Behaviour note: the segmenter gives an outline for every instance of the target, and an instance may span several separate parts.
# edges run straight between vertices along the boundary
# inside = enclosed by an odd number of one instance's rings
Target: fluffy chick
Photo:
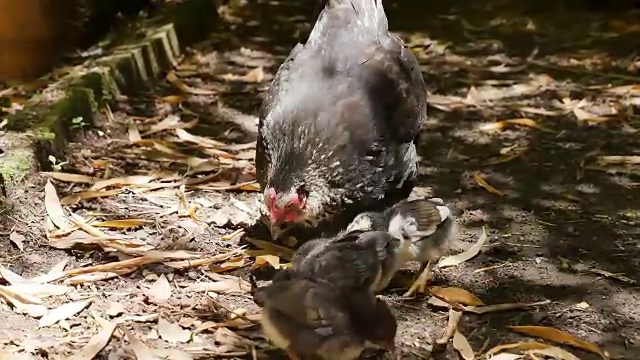
[[[254,293],[254,301],[263,308],[261,323],[265,335],[279,347],[285,349],[291,359],[327,359],[346,360],[357,359],[364,349],[367,341],[388,349],[393,349],[397,325],[396,321],[384,301],[372,298],[367,292],[353,293],[347,297],[334,285],[325,281],[306,278],[293,278],[295,279],[275,282],[268,286],[257,289]]]
[[[387,231],[398,239],[402,239],[402,245],[398,246],[392,262],[394,266],[387,273],[383,274],[380,284],[382,288],[386,287],[397,270],[409,261],[417,261],[421,262],[420,275],[404,295],[408,297],[414,295],[417,291],[424,292],[428,281],[432,274],[435,264],[449,248],[457,233],[457,223],[451,211],[441,198],[431,198],[410,201],[406,199],[383,212],[369,212],[358,215],[347,228],[347,231],[366,231],[370,230]]]

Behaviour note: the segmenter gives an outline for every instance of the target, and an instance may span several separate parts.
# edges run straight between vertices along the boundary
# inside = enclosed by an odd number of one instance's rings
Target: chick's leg
[[[426,289],[427,282],[431,279],[432,272],[435,265],[434,261],[429,261],[426,265],[421,267],[421,272],[418,278],[404,295],[404,297],[410,297],[414,296],[417,292],[424,293]]]

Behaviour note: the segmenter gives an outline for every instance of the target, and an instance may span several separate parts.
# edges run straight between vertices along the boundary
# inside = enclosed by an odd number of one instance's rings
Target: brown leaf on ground
[[[598,346],[592,343],[581,340],[565,332],[551,327],[539,326],[510,326],[509,329],[527,335],[540,338],[562,344],[566,344],[585,350],[598,354],[604,359],[609,358]]]

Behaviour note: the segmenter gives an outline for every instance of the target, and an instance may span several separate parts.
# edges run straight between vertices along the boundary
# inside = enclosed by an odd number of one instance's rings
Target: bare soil
[[[433,194],[454,205],[462,226],[461,247],[467,247],[476,240],[482,226],[489,228],[489,240],[479,256],[459,266],[438,271],[434,284],[461,287],[477,295],[488,304],[550,300],[552,304],[528,310],[479,315],[465,313],[459,327],[478,355],[496,344],[528,340],[506,328],[511,325],[541,325],[554,327],[603,347],[613,358],[636,359],[640,356],[640,238],[639,165],[606,166],[596,161],[599,155],[640,155],[638,95],[609,93],[606,88],[640,83],[635,53],[640,41],[632,15],[532,10],[500,2],[448,2],[444,5],[408,1],[386,2],[391,29],[400,33],[416,53],[422,65],[432,105],[421,143],[421,183],[414,195]],[[68,150],[66,171],[102,176],[94,161],[109,159],[114,177],[160,170],[184,172],[184,167],[127,149],[128,125],[179,113],[183,122],[197,118],[200,122],[188,131],[229,143],[244,143],[252,140],[251,126],[263,93],[281,61],[307,29],[306,20],[312,9],[295,1],[257,1],[226,17],[219,34],[186,56],[177,72],[193,87],[214,89],[216,96],[185,94],[181,106],[161,99],[181,92],[162,80],[146,95],[120,99],[111,117],[103,114],[97,128],[86,131]],[[91,314],[105,312],[111,302],[123,303],[127,314],[159,314],[192,330],[204,321],[223,322],[233,309],[245,309],[249,315],[259,311],[247,293],[208,295],[180,290],[182,285],[204,281],[206,269],[178,270],[156,263],[121,277],[76,286],[75,292],[93,297],[90,307],[67,321],[69,327],[55,326],[38,329],[36,319],[18,314],[5,304],[0,309],[7,326],[0,326],[0,347],[27,350],[42,359],[63,359],[77,352],[98,330]],[[197,214],[206,223],[197,227],[177,213],[161,214],[169,205],[138,191],[79,203],[71,209],[86,216],[93,212],[121,218],[148,218],[156,222],[133,233],[159,248],[224,253],[237,248],[237,238],[226,241],[219,238],[251,223],[252,215],[232,204],[239,201],[255,213],[254,192],[196,190],[188,192],[188,198],[209,201]],[[68,269],[116,260],[102,251],[57,250],[47,246],[43,190],[47,177],[35,173],[19,185],[9,186],[10,208],[3,213],[0,228],[0,265],[28,278],[43,273],[63,259],[69,259]],[[447,312],[427,305],[424,297],[409,302],[398,298],[403,289],[389,289],[384,295],[399,320],[398,344],[405,358],[457,359],[453,346],[434,346],[447,322]],[[169,343],[152,336],[156,323],[132,322],[126,326],[153,348],[183,349],[197,358],[252,358],[251,350],[232,352],[244,346],[209,330],[198,334],[198,343]],[[143,292],[163,273],[176,290],[166,304],[150,303]],[[98,355],[99,359],[133,358],[121,333]],[[483,131],[479,127],[499,120],[530,118],[545,129],[506,125],[503,130]],[[255,343],[260,355],[265,346],[256,327],[232,330]],[[21,252],[8,238],[13,231],[27,236]],[[259,67],[265,71],[256,78],[230,79],[229,74],[242,76]],[[61,198],[78,185],[55,181]],[[484,189],[473,176],[475,171],[499,193]],[[598,355],[568,348],[582,359],[598,359]],[[236,173],[239,182],[252,173],[249,165]],[[216,215],[230,219],[224,226],[216,226]],[[245,279],[248,268],[230,272]],[[174,188],[166,193],[169,203],[176,200]],[[283,353],[270,350],[268,358],[281,358]],[[231,343],[236,347],[223,353],[220,346]]]

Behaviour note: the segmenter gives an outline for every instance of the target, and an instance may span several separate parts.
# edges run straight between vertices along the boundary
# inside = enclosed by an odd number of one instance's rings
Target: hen
[[[255,160],[257,179],[263,191],[261,198],[263,221],[271,227],[271,236],[276,239],[291,229],[299,242],[322,236],[333,236],[346,226],[358,213],[385,208],[407,197],[412,190],[417,170],[416,142],[421,123],[426,119],[426,89],[416,58],[397,36],[389,33],[387,19],[381,0],[324,0],[319,3],[317,20],[306,42],[295,47],[280,67],[267,93],[261,109]]]
[[[376,230],[381,231],[387,231],[398,239],[402,239],[403,243],[394,254],[394,263],[396,267],[383,275],[380,284],[382,288],[386,287],[397,269],[410,261],[419,261],[421,265],[419,277],[405,294],[406,297],[413,295],[417,291],[424,292],[436,262],[449,248],[457,233],[458,225],[451,211],[440,198],[432,198],[411,201],[405,200],[382,212],[371,212],[359,214],[346,229],[347,232]]]

